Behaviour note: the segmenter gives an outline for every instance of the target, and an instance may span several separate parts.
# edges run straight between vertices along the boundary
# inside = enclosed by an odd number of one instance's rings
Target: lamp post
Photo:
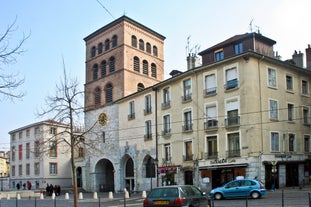
[[[155,169],[156,185],[158,188],[158,159],[156,158],[153,163],[154,163]]]

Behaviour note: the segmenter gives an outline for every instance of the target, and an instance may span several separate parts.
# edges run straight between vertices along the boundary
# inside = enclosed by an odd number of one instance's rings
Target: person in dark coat
[[[18,182],[16,185],[17,190],[20,190],[20,184]]]

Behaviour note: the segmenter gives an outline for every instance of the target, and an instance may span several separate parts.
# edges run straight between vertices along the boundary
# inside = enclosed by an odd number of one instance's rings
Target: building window
[[[15,154],[16,149],[15,146],[12,146],[11,155],[12,153],[12,161],[15,161],[16,157],[16,152]]]
[[[302,86],[301,91],[303,95],[308,95],[309,93],[309,88],[308,84],[309,86],[308,81],[302,80],[301,85],[302,83],[301,88]]]
[[[286,89],[289,91],[293,91],[293,77],[290,75],[286,75]]]
[[[98,78],[98,64],[94,64],[93,68],[92,72],[93,70],[93,80],[97,80]]]
[[[40,132],[40,128],[39,127],[35,127],[35,135],[38,135]]]
[[[137,48],[137,40],[136,36],[132,35],[131,41],[132,39],[131,43],[133,48],[134,47]]]
[[[19,139],[22,139],[22,134],[24,133],[20,132],[19,133]]]
[[[40,173],[40,164],[41,163],[38,162],[34,163],[34,173],[35,175],[39,175]]]
[[[303,124],[308,125],[310,124],[310,119],[309,116],[310,118],[309,111],[309,107],[302,107],[303,119]]]
[[[106,136],[105,132],[102,132],[102,141],[104,144],[106,140]]]
[[[187,101],[192,99],[191,83],[191,79],[186,79],[188,80],[184,80],[183,83],[183,101]]]
[[[217,90],[216,82],[216,78],[215,74],[209,74],[211,75],[206,75],[205,78],[205,93],[203,94],[208,95],[216,94],[216,88]]]
[[[110,73],[115,71],[115,58],[114,57],[110,57],[109,62],[109,71]]]
[[[149,94],[150,95],[146,95],[145,98],[145,106],[144,113],[145,115],[148,114],[152,113],[152,108],[151,99],[151,95]]]
[[[278,102],[275,100],[269,100],[269,118],[273,120],[278,120]]]
[[[29,159],[30,157],[30,143],[26,143],[26,159]]]
[[[26,176],[29,176],[30,174],[30,164],[28,162],[26,165]]]
[[[79,158],[83,158],[84,156],[84,148],[83,147],[79,147],[78,150],[78,156]]]
[[[102,77],[106,76],[107,72],[107,64],[105,60],[104,59],[101,63],[101,77]]]
[[[292,104],[288,103],[288,121],[294,121],[295,114],[294,113],[294,104]]]
[[[56,127],[51,127],[50,130],[50,134],[56,135],[57,131]]]
[[[15,142],[16,138],[16,136],[17,135],[13,134],[11,136],[11,141],[14,142]]]
[[[191,111],[187,111],[185,112],[184,113],[184,118],[183,116],[184,120],[183,130],[184,132],[188,131],[192,131],[192,113]]]
[[[128,119],[134,119],[135,117],[135,103],[136,102],[133,101],[129,102],[129,110]]]
[[[57,163],[49,163],[49,174],[52,175],[57,175]]]
[[[22,160],[23,155],[22,157],[23,153],[23,149],[22,145],[19,145],[19,160]]]
[[[118,39],[117,35],[114,35],[112,38],[112,47],[116,47],[118,43]]]
[[[35,141],[34,144],[34,157],[37,158],[39,157],[40,153],[40,142],[39,141]]]
[[[166,115],[164,116],[163,117],[163,131],[162,135],[165,136],[170,135],[171,133],[171,126],[170,115]]]
[[[144,90],[145,87],[144,86],[142,83],[138,83],[137,86],[137,91],[141,91]]]
[[[156,46],[153,46],[153,56],[156,56],[157,58],[158,54],[158,50]]]
[[[57,142],[55,141],[50,141],[49,144],[49,156],[52,157],[57,157]]]
[[[105,88],[105,93],[106,103],[111,103],[113,100],[113,86],[111,84],[107,84],[107,86]]]
[[[148,65],[148,61],[144,60],[143,61],[143,74],[148,75],[149,66]]]
[[[207,143],[207,154],[206,152],[207,157],[205,158],[210,159],[218,158],[217,157],[217,136],[208,136],[206,141]]]
[[[268,86],[276,88],[277,87],[276,74],[276,70],[271,68],[268,68]]]
[[[304,151],[306,152],[310,152],[310,135],[304,135]]]
[[[165,108],[170,107],[170,88],[168,87],[169,88],[164,88],[163,91],[163,99],[162,108]]]
[[[271,132],[271,151],[274,152],[279,152],[280,149],[279,148],[280,144],[278,143],[280,142],[279,137],[279,133],[275,132]]]
[[[150,54],[151,54],[151,46],[149,42],[147,42],[146,45],[146,52]]]
[[[240,155],[240,148],[239,137],[239,133],[231,133],[233,134],[228,134],[228,157],[239,157]]]
[[[149,121],[145,121],[145,133],[144,138],[145,140],[149,140],[152,139],[151,123],[151,120],[147,120]]]
[[[140,61],[138,57],[136,55],[133,60],[134,70],[135,71],[139,72],[140,70]]]
[[[96,47],[94,45],[91,49],[91,57],[95,57],[96,53]]]
[[[106,39],[105,42],[105,51],[108,51],[110,48],[110,43],[109,39]]]
[[[12,171],[11,169],[12,176],[16,176],[16,172],[15,165],[12,165]]]
[[[144,42],[141,38],[139,41],[139,49],[144,51],[145,50],[144,46]]]
[[[103,51],[103,45],[104,44],[100,43],[98,45],[98,54],[101,54]]]
[[[190,140],[188,140],[184,142],[185,152],[184,159],[185,161],[189,161],[193,160],[192,144],[192,141]]]
[[[222,49],[221,51],[219,51],[215,52],[215,61],[217,62],[224,59],[224,53]]]
[[[235,67],[233,68],[228,69],[225,71],[226,77],[226,82],[225,89],[228,90],[233,89],[238,87],[238,79],[237,68]]]
[[[152,63],[151,66],[151,76],[155,78],[157,78],[157,69],[156,64]]]
[[[207,106],[206,107],[206,117],[205,128],[206,130],[211,129],[217,128],[218,126],[217,114],[217,110],[216,105],[209,105]]]
[[[18,168],[18,175],[21,176],[23,175],[22,170],[22,165],[19,165]]]
[[[164,159],[166,163],[170,163],[171,161],[171,145],[169,144],[164,144]]]
[[[100,88],[97,87],[95,90],[94,95],[94,101],[96,106],[100,105],[101,101],[101,92]]]
[[[241,43],[237,43],[239,44],[235,44],[234,47],[234,54],[237,55],[243,52],[243,44]]]
[[[236,126],[240,124],[239,108],[239,103],[237,99],[226,100],[226,115],[227,113],[226,125],[227,127]]]
[[[295,134],[293,134],[289,133],[289,152],[294,152],[295,150]]]
[[[30,136],[30,130],[28,128],[26,131],[26,138],[29,138]]]

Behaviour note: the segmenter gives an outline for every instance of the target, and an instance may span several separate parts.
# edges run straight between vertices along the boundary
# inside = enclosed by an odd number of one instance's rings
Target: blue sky
[[[51,1],[33,0],[23,1],[19,0],[1,0],[0,19],[0,34],[16,19],[16,30],[11,39],[12,45],[22,38],[23,34],[30,34],[30,38],[26,42],[23,47],[26,52],[22,56],[18,56],[15,65],[1,65],[1,68],[8,72],[18,72],[20,76],[25,78],[25,82],[21,88],[26,94],[24,98],[13,102],[7,101],[0,101],[0,151],[9,149],[9,137],[8,132],[23,126],[43,120],[45,118],[38,118],[35,113],[37,109],[44,108],[44,99],[49,95],[54,94],[55,86],[59,81],[62,75],[63,66],[62,59],[64,59],[66,68],[72,76],[78,78],[83,89],[85,70],[85,45],[83,38],[98,29],[125,14],[126,15],[165,36],[165,69],[166,79],[171,70],[176,69],[183,71],[186,69],[186,55],[187,37],[190,37],[190,49],[198,45],[201,51],[222,41],[234,35],[250,32],[249,24],[253,19],[253,31],[259,29],[262,34],[276,41],[275,50],[281,55],[283,60],[289,59],[295,50],[305,53],[305,49],[311,42],[311,30],[310,26],[311,12],[307,11],[311,8],[311,0],[299,0],[295,1],[289,0],[224,0],[220,1],[202,0],[158,0],[154,1],[126,0],[58,0]],[[102,3],[109,13],[97,2]]]

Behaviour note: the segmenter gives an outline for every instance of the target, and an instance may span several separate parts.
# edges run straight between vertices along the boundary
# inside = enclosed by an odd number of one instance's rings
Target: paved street
[[[274,192],[268,191],[266,196],[260,199],[230,199],[226,200],[214,201],[214,207],[263,207],[261,206],[268,207],[309,207],[309,193],[311,193],[311,188],[305,188],[301,190],[297,188],[284,188],[283,193],[284,198],[282,202],[282,190],[277,190]],[[83,193],[83,200],[79,200],[79,207],[125,207],[123,206],[132,207],[141,207],[143,202],[142,193],[133,194],[124,204],[124,193],[114,193],[113,199],[109,199],[108,193],[99,193],[98,196],[99,199],[93,199],[93,193]],[[0,200],[0,207],[67,207],[72,207],[73,205],[72,195],[70,195],[70,199],[68,200],[65,199],[65,195],[60,195],[62,196],[56,197],[56,201],[51,199],[51,197],[48,197],[43,200],[39,199],[30,198],[23,198],[19,200],[14,199],[8,200],[4,198]]]

